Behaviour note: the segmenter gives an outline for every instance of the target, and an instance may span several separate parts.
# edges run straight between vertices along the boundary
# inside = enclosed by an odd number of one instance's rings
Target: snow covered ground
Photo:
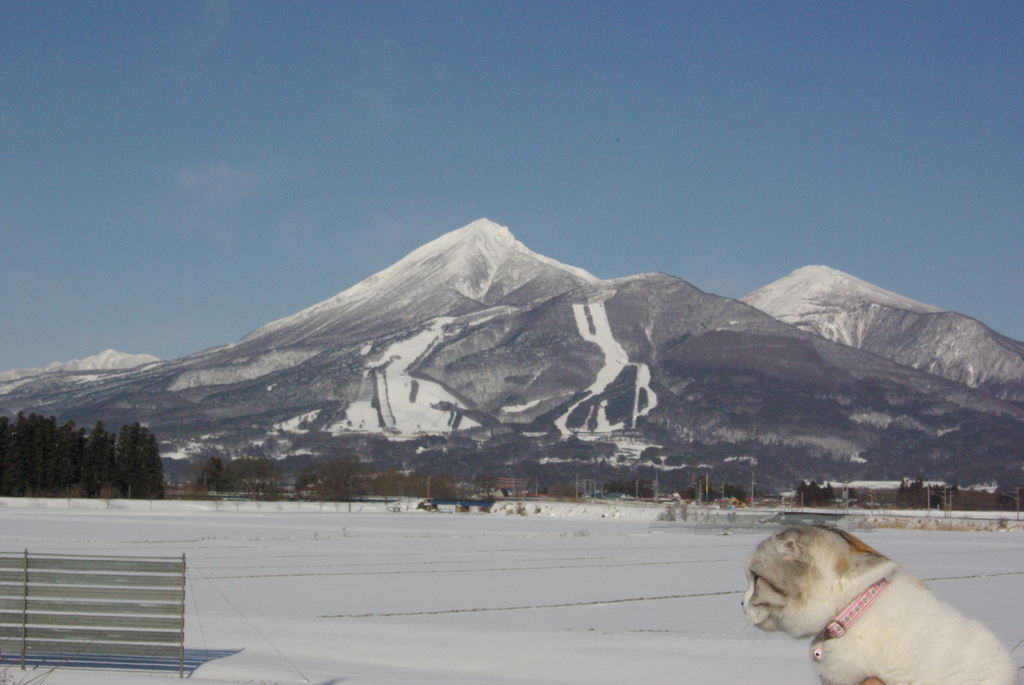
[[[528,508],[529,515],[391,512],[369,505],[303,505],[0,499],[0,551],[188,556],[189,573],[186,639],[188,649],[242,651],[202,664],[190,678],[197,683],[495,684],[692,682],[697,683],[816,683],[804,643],[746,627],[739,607],[746,558],[762,534],[721,536],[652,532],[649,525],[659,509],[573,505]],[[986,622],[1010,649],[1024,638],[1024,533],[879,530],[860,533],[865,540],[927,580],[938,595]],[[168,682],[168,675],[58,669],[45,681],[49,685],[82,685]],[[7,667],[15,682],[39,674]],[[1024,645],[1014,655],[1024,663]]]

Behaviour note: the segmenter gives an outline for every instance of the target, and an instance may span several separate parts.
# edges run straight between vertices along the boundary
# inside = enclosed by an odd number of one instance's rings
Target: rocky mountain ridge
[[[1024,344],[997,333],[979,321],[968,316],[926,305],[885,290],[837,270],[819,265],[800,269],[740,299],[784,322],[834,341],[879,355],[903,365],[935,374],[1006,399],[1024,402]]]

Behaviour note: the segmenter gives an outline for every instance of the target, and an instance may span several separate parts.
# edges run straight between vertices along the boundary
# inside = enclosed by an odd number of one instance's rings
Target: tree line
[[[0,415],[0,496],[44,496],[154,499],[164,497],[163,469],[156,437],[138,423],[122,426],[117,435],[109,432],[100,421],[88,432],[70,420],[59,426],[56,417],[19,413],[13,420]]]
[[[459,483],[448,473],[411,473],[395,470],[377,471],[354,454],[320,460],[305,466],[290,476],[284,473],[280,462],[265,456],[242,456],[227,460],[215,455],[195,463],[190,489],[194,495],[218,495],[230,492],[255,500],[275,500],[285,495],[285,482],[293,482],[290,495],[298,498],[323,501],[344,501],[366,496],[411,497],[442,499],[457,499],[480,494],[485,487],[478,483]]]

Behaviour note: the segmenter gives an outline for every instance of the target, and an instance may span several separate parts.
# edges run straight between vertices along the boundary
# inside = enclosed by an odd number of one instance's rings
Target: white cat
[[[748,586],[742,602],[747,619],[762,630],[782,631],[796,638],[814,637],[808,654],[823,684],[830,685],[855,685],[876,677],[886,685],[1011,685],[1016,681],[1017,664],[991,631],[979,622],[967,618],[952,606],[938,599],[921,580],[899,571],[897,564],[846,532],[830,528],[812,526],[787,529],[763,541],[754,551],[748,566]]]

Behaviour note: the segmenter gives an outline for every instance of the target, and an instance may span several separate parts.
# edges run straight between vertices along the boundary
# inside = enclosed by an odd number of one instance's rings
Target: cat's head
[[[892,573],[897,565],[855,537],[841,530],[816,526],[788,528],[759,543],[750,559],[747,570],[748,584],[742,603],[747,621],[764,630],[785,632],[794,637],[810,637],[819,632],[841,609],[870,584]]]

